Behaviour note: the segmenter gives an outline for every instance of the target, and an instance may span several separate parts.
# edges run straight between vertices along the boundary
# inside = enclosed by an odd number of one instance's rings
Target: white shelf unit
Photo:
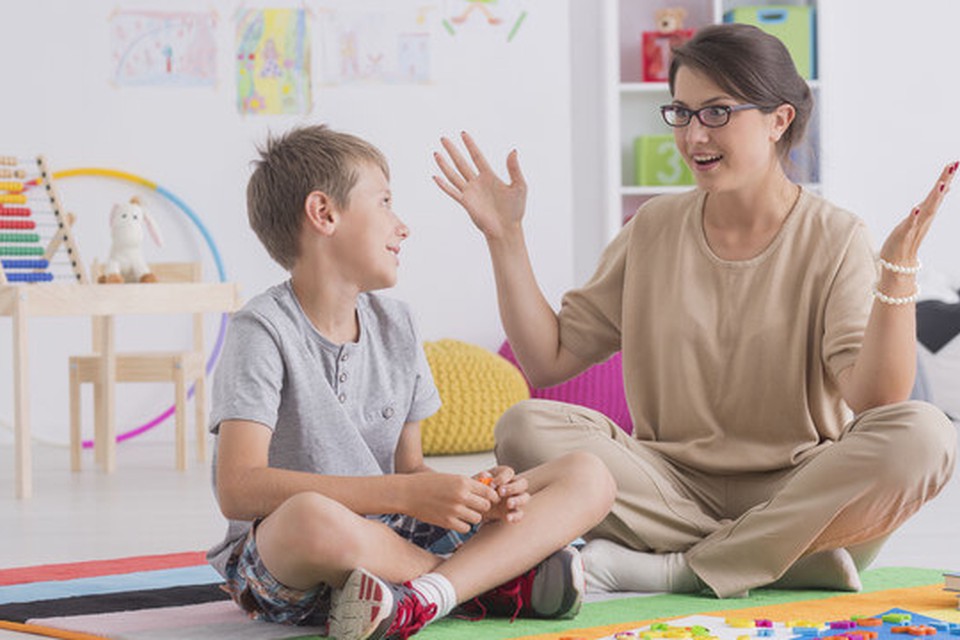
[[[657,195],[690,190],[692,186],[635,186],[634,139],[640,135],[667,135],[673,132],[661,119],[658,107],[671,101],[667,82],[644,82],[642,64],[642,32],[655,30],[655,13],[658,9],[681,6],[688,11],[683,27],[696,29],[711,24],[721,23],[725,12],[740,6],[758,6],[791,5],[812,6],[814,13],[814,54],[816,58],[819,13],[816,0],[604,0],[603,14],[604,70],[606,127],[605,146],[605,191],[607,195],[605,227],[607,239],[611,238],[644,201]],[[819,117],[821,92],[818,80],[812,78],[809,82],[814,93],[815,110],[799,153],[805,155],[810,168],[802,182],[809,188],[818,190],[821,162]]]

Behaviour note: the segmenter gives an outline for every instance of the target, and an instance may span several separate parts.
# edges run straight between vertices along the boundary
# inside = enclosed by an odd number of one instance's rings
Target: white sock
[[[703,585],[687,564],[682,554],[678,553],[657,554],[632,550],[609,540],[595,539],[587,543],[581,551],[585,569],[588,592],[599,592],[622,591],[687,593],[699,591]]]
[[[453,586],[446,577],[438,573],[427,573],[411,581],[411,586],[421,594],[427,602],[437,605],[437,612],[431,622],[444,617],[450,613],[457,604],[457,597]]]
[[[846,549],[840,548],[816,553],[802,558],[792,565],[781,578],[770,585],[775,588],[792,589],[824,589],[842,591],[860,591],[862,587],[856,564]]]

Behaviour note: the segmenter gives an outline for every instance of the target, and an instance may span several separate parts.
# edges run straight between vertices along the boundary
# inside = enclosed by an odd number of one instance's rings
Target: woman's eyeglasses
[[[718,128],[727,124],[733,112],[744,110],[762,108],[757,105],[751,104],[740,104],[729,106],[708,106],[693,110],[677,105],[665,105],[660,107],[661,114],[666,124],[672,127],[686,127],[691,121],[695,116],[703,126],[710,128]]]

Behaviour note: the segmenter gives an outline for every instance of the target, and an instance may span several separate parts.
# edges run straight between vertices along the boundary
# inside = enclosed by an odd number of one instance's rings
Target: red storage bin
[[[664,82],[668,80],[669,68],[672,56],[672,48],[681,45],[692,37],[695,29],[680,29],[671,32],[653,31],[645,31],[642,35],[642,59],[643,81],[648,82]]]

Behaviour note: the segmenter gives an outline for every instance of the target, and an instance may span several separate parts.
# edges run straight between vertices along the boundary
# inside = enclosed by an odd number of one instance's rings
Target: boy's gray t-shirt
[[[288,280],[253,298],[231,319],[213,384],[211,430],[215,435],[225,419],[258,422],[273,431],[269,448],[269,467],[331,475],[368,476],[394,473],[394,453],[404,423],[426,419],[438,410],[441,402],[407,304],[372,293],[361,294],[356,302],[360,334],[358,342],[336,345],[321,335],[304,314]],[[209,561],[222,575],[234,545],[243,541],[253,522],[230,520],[224,540],[208,552]]]

